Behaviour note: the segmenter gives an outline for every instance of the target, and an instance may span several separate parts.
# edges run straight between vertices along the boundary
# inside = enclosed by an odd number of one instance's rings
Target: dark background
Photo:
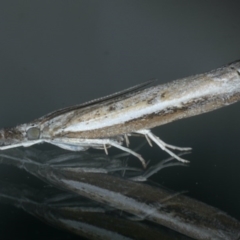
[[[106,95],[140,83],[152,78],[158,78],[160,83],[165,83],[175,79],[210,70],[240,58],[240,18],[238,1],[173,1],[84,1],[5,1],[0,3],[0,126],[7,127],[30,121],[51,111]],[[240,220],[240,127],[240,103],[206,114],[175,122],[155,129],[154,132],[167,142],[175,145],[193,147],[193,153],[186,157],[192,162],[189,168],[175,168],[164,170],[152,178],[158,182],[177,191],[188,190],[188,195],[218,208]],[[26,237],[29,231],[29,225],[31,221],[33,236],[42,233],[45,225],[19,211],[10,210],[5,206],[1,206],[0,235],[12,236],[13,223],[22,227],[18,229],[18,237]],[[155,146],[152,150],[147,145],[141,153],[144,157],[150,159],[162,159],[167,156]]]

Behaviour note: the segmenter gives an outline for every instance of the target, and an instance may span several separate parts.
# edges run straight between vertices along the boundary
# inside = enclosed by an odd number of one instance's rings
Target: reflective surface
[[[185,196],[181,193],[177,193],[167,190],[162,187],[143,183],[154,174],[165,168],[184,165],[174,161],[170,158],[151,166],[146,170],[130,167],[116,156],[112,159],[102,154],[92,154],[88,152],[73,153],[59,149],[42,151],[33,148],[23,149],[19,148],[4,151],[0,153],[0,159],[1,163],[22,169],[45,182],[46,186],[31,188],[31,184],[24,185],[19,182],[12,183],[4,181],[1,182],[1,203],[11,204],[31,214],[44,222],[59,228],[67,230],[75,234],[92,239],[149,239],[150,234],[152,239],[158,239],[161,235],[173,240],[180,233],[195,239],[240,239],[240,222],[219,210]],[[164,228],[156,228],[157,224],[169,228],[166,232]]]

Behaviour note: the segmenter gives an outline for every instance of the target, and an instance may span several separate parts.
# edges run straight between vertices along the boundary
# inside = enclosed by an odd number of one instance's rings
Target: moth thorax
[[[26,135],[27,135],[27,139],[30,140],[35,140],[39,139],[40,135],[40,129],[37,127],[32,127],[28,129]]]

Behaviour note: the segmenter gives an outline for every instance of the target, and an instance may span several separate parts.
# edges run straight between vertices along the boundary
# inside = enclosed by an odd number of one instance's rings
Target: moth
[[[151,146],[153,141],[163,150],[179,161],[188,162],[174,153],[173,150],[187,151],[192,148],[183,148],[171,145],[164,142],[158,137],[152,133],[150,129],[176,120],[204,113],[233,103],[240,100],[240,60],[206,73],[192,76],[164,84],[154,85],[149,81],[114,94],[78,105],[73,106],[61,109],[46,115],[29,123],[19,125],[12,128],[5,128],[0,131],[0,150],[18,147],[21,146],[26,147],[43,142],[52,144],[64,149],[75,151],[87,150],[89,148],[104,149],[107,155],[109,147],[115,147],[135,156],[141,161],[145,168],[146,164],[142,156],[129,148],[129,137],[136,134],[145,136]]]

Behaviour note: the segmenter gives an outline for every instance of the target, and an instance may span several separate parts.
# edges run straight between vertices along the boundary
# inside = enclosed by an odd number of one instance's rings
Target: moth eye
[[[26,134],[27,134],[28,141],[29,140],[34,140],[39,139],[40,135],[40,129],[36,127],[33,127],[28,129]]]

